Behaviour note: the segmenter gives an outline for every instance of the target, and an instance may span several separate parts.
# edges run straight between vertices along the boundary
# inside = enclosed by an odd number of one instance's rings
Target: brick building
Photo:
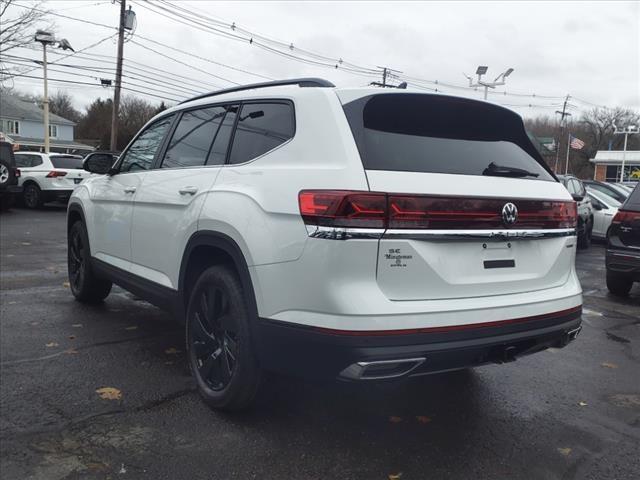
[[[594,164],[594,179],[599,181],[618,182],[620,178],[620,171],[622,163],[623,151],[598,150],[594,158],[589,160]],[[625,170],[624,181],[640,181],[640,150],[631,151],[627,150],[625,158]]]

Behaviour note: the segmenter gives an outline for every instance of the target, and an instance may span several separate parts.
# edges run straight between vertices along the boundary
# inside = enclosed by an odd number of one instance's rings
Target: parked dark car
[[[20,175],[20,171],[16,167],[14,154],[12,145],[7,142],[0,142],[0,207],[3,209],[9,208],[14,202],[15,195],[23,190],[18,185],[18,179]]]
[[[634,282],[640,282],[640,183],[635,188],[627,200],[619,209],[612,222],[607,239],[606,266],[606,280],[609,291],[614,294],[623,296],[628,295]]]
[[[613,198],[621,203],[625,202],[629,195],[625,195],[621,190],[607,183],[591,180],[586,180],[582,182],[584,185],[607,195]]]
[[[591,243],[592,232],[593,228],[593,208],[590,199],[586,194],[586,189],[582,181],[575,177],[570,175],[558,175],[557,177],[569,192],[577,203],[578,209],[578,223],[577,228],[578,248],[585,249],[589,247]]]

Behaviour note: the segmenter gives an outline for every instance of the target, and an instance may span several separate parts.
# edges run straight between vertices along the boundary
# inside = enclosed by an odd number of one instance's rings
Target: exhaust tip
[[[339,375],[340,377],[352,380],[382,380],[402,377],[407,375],[427,360],[423,357],[417,357],[417,358],[386,360],[366,362],[357,362],[344,369]]]

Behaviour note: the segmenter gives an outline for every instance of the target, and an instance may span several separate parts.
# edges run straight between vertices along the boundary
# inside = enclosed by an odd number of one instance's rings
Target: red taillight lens
[[[51,171],[45,176],[48,178],[53,178],[66,176],[67,172],[57,171],[53,170],[55,171]]]
[[[14,175],[17,179],[18,178],[21,176],[21,172],[17,167],[14,171]]]
[[[323,226],[345,227],[386,228],[386,195],[379,193],[324,190],[320,191],[308,190],[299,193],[299,201],[300,211],[304,220],[308,224]]]
[[[612,224],[618,224],[630,222],[634,220],[640,220],[640,212],[627,211],[623,210],[619,210],[616,214],[612,220]]]
[[[577,220],[577,203],[570,201],[513,200],[454,197],[439,197],[419,195],[390,194],[374,192],[334,191],[328,190],[309,190],[300,192],[299,197],[300,212],[306,224],[322,226],[372,228],[407,229],[491,229],[499,228],[532,229],[576,228]],[[506,203],[514,203],[518,209],[516,222],[506,226],[501,211]]]

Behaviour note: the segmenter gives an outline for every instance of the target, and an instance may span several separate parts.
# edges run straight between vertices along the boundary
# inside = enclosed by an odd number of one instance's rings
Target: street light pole
[[[47,69],[47,49],[46,51],[47,43],[42,41],[43,51],[43,69],[44,91],[43,107],[44,113],[44,153],[50,153],[49,120],[49,107],[48,92]]]
[[[472,77],[465,74],[464,75],[468,78],[470,87],[484,87],[484,100],[488,100],[488,92],[489,88],[495,88],[496,86],[505,85],[506,79],[514,70],[513,68],[509,68],[504,72],[502,73],[491,82],[483,81],[482,76],[487,73],[488,67],[486,66],[478,66],[476,73],[478,77],[477,82],[473,83]]]
[[[620,176],[620,182],[624,182],[624,176],[628,136],[631,135],[640,133],[639,127],[636,125],[630,125],[621,129],[619,129],[614,123],[614,134],[625,134],[624,141],[622,160]]]

